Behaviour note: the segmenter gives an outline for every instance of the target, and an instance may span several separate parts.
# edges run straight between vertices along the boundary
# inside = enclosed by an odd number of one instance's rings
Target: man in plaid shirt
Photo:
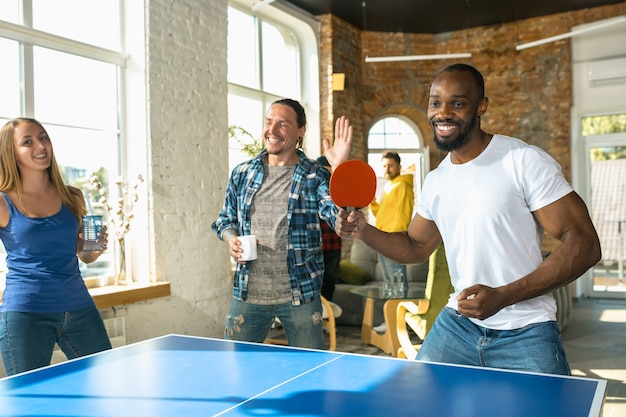
[[[310,159],[300,150],[306,129],[305,109],[296,101],[284,98],[273,103],[266,113],[263,135],[265,149],[254,158],[235,167],[229,180],[224,205],[212,227],[217,236],[229,245],[230,254],[237,263],[233,285],[233,295],[225,329],[225,339],[263,343],[276,317],[280,320],[290,345],[310,348],[323,349],[322,310],[320,295],[324,270],[324,261],[322,252],[320,218],[334,228],[337,209],[329,195],[329,172],[316,162]],[[346,160],[350,152],[352,128],[344,116],[337,120],[333,147],[327,138],[323,141],[324,152],[333,168]],[[257,259],[252,261],[240,261],[242,250],[238,236],[253,234],[257,237]]]

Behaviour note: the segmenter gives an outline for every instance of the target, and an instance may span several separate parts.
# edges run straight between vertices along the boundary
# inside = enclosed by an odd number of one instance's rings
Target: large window
[[[261,134],[264,114],[267,108],[273,101],[283,98],[290,98],[300,101],[307,113],[307,133],[305,137],[305,149],[315,155],[319,150],[318,82],[317,61],[317,48],[314,34],[309,26],[293,17],[271,6],[264,7],[261,12],[255,14],[249,9],[234,2],[228,9],[228,39],[229,125],[236,128],[231,130],[229,154],[231,170],[236,164],[250,158],[254,152],[246,151],[243,146],[253,144],[257,146],[247,147],[256,150],[262,148]]]
[[[109,179],[115,180],[123,173],[121,168],[122,142],[121,100],[120,95],[125,57],[121,50],[122,40],[120,2],[92,0],[5,0],[0,9],[0,54],[3,58],[0,73],[0,124],[18,116],[34,117],[42,123],[50,135],[56,158],[62,170],[66,183],[81,188],[91,200],[91,205],[96,214],[108,215],[91,186],[90,178],[96,174],[106,189],[113,194],[117,191],[115,186],[109,187]],[[101,256],[98,262],[89,265],[81,264],[81,270],[85,279],[102,284],[111,282],[119,250],[113,243],[115,239],[110,229],[110,250]],[[108,201],[117,201],[118,195],[107,195]],[[3,276],[0,283],[3,287]]]

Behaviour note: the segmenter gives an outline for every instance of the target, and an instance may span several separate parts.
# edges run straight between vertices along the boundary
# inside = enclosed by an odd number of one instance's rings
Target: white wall
[[[608,22],[616,22],[615,24],[602,29],[591,31],[572,38],[573,99],[575,112],[579,114],[592,114],[619,107],[626,108],[626,82],[601,85],[590,85],[588,78],[588,62],[618,57],[626,57],[626,18],[619,17],[596,23],[601,24]],[[572,28],[573,31],[593,27],[594,23]]]
[[[626,80],[618,82],[596,85],[589,83],[588,66],[590,62],[626,56],[626,18],[619,17],[572,28],[572,31],[585,30],[596,25],[603,25],[609,22],[617,22],[612,25],[601,29],[595,30],[573,37],[571,41],[572,55],[572,72],[573,106],[571,110],[571,134],[572,142],[571,146],[573,179],[573,186],[584,198],[586,193],[586,174],[583,169],[585,160],[583,139],[580,130],[580,117],[617,112],[626,112]]]
[[[145,70],[147,75],[146,94],[147,121],[134,115],[129,124],[145,124],[148,140],[149,208],[154,220],[147,228],[151,229],[154,270],[148,272],[158,280],[168,280],[171,284],[171,296],[119,307],[115,314],[125,317],[128,343],[172,333],[222,338],[231,287],[227,246],[213,235],[210,226],[222,206],[228,173],[227,96],[227,0],[146,0]],[[112,311],[105,311],[105,316],[112,315]]]

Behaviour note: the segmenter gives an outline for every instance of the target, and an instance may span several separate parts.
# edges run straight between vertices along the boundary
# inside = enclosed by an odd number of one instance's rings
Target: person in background
[[[412,218],[414,203],[413,174],[401,174],[401,158],[397,152],[385,152],[382,157],[382,163],[384,175],[387,180],[384,186],[382,198],[380,202],[374,199],[370,205],[370,209],[376,218],[376,227],[385,232],[399,232],[407,230]],[[378,261],[382,268],[383,278],[387,288],[393,288],[392,283],[401,280],[403,291],[402,297],[406,297],[408,290],[408,281],[406,265],[394,261],[378,253]],[[373,329],[381,334],[387,330],[386,322],[382,323]]]
[[[340,263],[342,254],[342,244],[341,239],[331,227],[326,222],[322,220],[320,224],[322,231],[322,250],[324,258],[324,276],[321,291],[321,295],[331,302],[335,289],[335,285],[338,279]],[[331,168],[330,164],[325,156],[320,156],[316,161],[330,172]]]
[[[108,238],[105,226],[99,237],[101,250],[83,252],[80,230],[82,216],[86,214],[84,197],[79,189],[64,184],[54,155],[52,143],[44,127],[36,119],[16,118],[6,123],[0,131],[0,237],[7,253],[7,266],[6,285],[0,307],[0,351],[7,376],[49,365],[55,344],[71,359],[109,349],[111,345],[101,317],[80,273],[78,259],[86,263],[94,262],[107,248]]]
[[[329,172],[315,161],[310,159],[300,150],[306,129],[306,117],[304,109],[298,101],[283,98],[273,103],[266,112],[262,137],[266,148],[254,158],[235,167],[228,182],[224,205],[212,227],[217,237],[228,244],[231,257],[237,262],[233,285],[233,296],[227,318],[224,337],[231,340],[263,342],[276,318],[280,320],[289,345],[323,350],[324,343],[320,292],[324,273],[320,219],[334,228],[337,209],[329,195]],[[349,120],[342,116],[336,122],[334,143],[332,148],[328,139],[323,141],[324,153],[333,167],[346,160],[350,151],[352,132]],[[254,234],[257,239],[257,259],[252,261],[240,261],[242,250],[238,236]]]
[[[438,149],[449,153],[436,169],[426,176],[417,211],[407,232],[385,233],[367,224],[361,212],[338,211],[336,230],[340,236],[361,239],[372,248],[400,263],[422,263],[444,241],[454,292],[435,322],[418,353],[417,360],[568,375],[570,371],[556,318],[556,303],[551,291],[572,282],[601,259],[600,242],[584,202],[566,181],[557,162],[541,149],[509,136],[488,133],[481,128],[481,118],[489,108],[482,75],[473,67],[463,64],[454,64],[439,72],[431,86],[428,107],[428,117]],[[541,252],[543,231],[560,241],[560,245],[545,259]]]

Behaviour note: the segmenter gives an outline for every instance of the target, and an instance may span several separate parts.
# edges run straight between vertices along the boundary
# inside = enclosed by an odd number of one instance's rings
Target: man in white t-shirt
[[[443,240],[455,291],[433,325],[416,358],[420,360],[559,374],[570,374],[556,319],[556,303],[550,292],[576,279],[602,258],[599,240],[584,203],[563,177],[560,167],[547,153],[518,139],[485,133],[481,128],[480,119],[488,108],[488,99],[484,94],[484,81],[481,73],[469,65],[453,64],[438,74],[431,87],[427,113],[437,147],[448,154],[441,164],[426,177],[417,211],[407,232],[384,233],[368,224],[360,212],[338,212],[336,230],[342,238],[359,238],[385,256],[406,264],[424,262]],[[541,243],[544,231],[562,242],[548,258],[542,258]]]

